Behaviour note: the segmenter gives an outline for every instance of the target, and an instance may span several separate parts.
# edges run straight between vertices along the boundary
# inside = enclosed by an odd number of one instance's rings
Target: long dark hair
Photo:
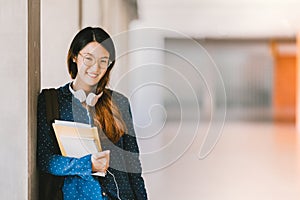
[[[115,48],[112,40],[108,33],[102,29],[98,27],[87,27],[78,32],[74,38],[71,44],[68,52],[67,61],[69,73],[74,80],[77,75],[78,70],[76,62],[73,62],[74,58],[77,58],[79,52],[89,43],[95,41],[102,45],[109,53],[109,58],[112,62],[109,66],[106,72],[99,82],[97,86],[96,93],[104,92],[100,99],[95,106],[94,115],[94,119],[95,125],[102,129],[106,135],[112,142],[116,143],[124,133],[126,130],[126,126],[118,109],[118,108],[112,100],[111,96],[111,92],[105,88],[109,81],[110,73],[115,63]]]

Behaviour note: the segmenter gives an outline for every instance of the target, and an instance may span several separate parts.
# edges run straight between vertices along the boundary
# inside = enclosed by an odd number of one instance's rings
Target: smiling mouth
[[[87,74],[88,76],[92,78],[97,78],[99,75],[100,74],[88,73]]]

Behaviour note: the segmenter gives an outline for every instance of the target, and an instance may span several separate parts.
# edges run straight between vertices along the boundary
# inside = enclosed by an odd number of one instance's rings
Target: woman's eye
[[[91,57],[85,57],[85,59],[89,60],[87,61],[92,61],[94,59]]]

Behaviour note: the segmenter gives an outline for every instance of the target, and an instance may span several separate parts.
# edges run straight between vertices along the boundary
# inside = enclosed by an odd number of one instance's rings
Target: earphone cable
[[[120,200],[121,200],[120,196],[119,195],[119,188],[117,182],[113,173],[108,170],[106,171],[113,177],[117,190],[117,198]]]

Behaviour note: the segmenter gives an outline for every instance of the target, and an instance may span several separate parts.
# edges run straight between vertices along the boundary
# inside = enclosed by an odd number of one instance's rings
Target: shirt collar
[[[63,86],[62,86],[61,90],[63,95],[70,96],[68,95],[72,95],[72,94],[69,88],[72,86],[70,86],[72,82],[70,82],[68,83]]]

